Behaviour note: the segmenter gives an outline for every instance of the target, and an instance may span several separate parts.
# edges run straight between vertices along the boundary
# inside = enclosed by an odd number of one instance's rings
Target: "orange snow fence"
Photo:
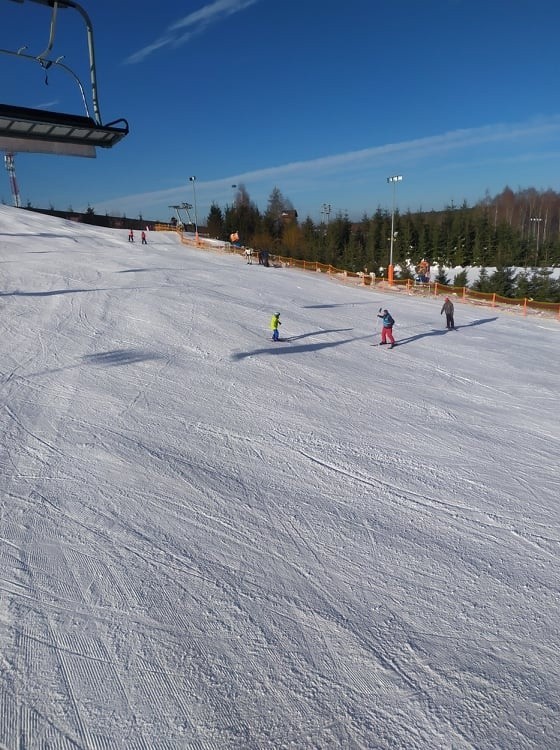
[[[318,273],[325,273],[342,281],[351,280],[355,283],[373,288],[377,291],[402,290],[415,295],[439,297],[439,295],[452,296],[454,300],[494,307],[500,306],[527,315],[530,310],[551,315],[560,321],[560,303],[545,302],[524,298],[515,299],[492,293],[478,292],[467,287],[446,286],[437,282],[420,283],[410,279],[394,279],[391,285],[386,277],[379,277],[372,273],[349,271],[318,262],[279,256],[270,254],[269,258],[272,266],[295,268]],[[240,255],[244,254],[244,248],[225,243],[222,249],[201,239],[197,246],[209,249],[221,249]],[[158,231],[179,231],[183,243],[191,245],[198,244],[189,238],[184,238],[180,230],[170,224],[156,224],[154,228]]]

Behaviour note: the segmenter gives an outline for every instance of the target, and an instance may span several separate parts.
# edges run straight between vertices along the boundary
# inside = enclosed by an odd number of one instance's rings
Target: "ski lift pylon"
[[[96,147],[111,148],[129,133],[128,122],[123,118],[103,124],[100,113],[92,25],[87,13],[75,0],[28,0],[52,8],[49,40],[46,49],[36,56],[26,54],[23,47],[13,51],[0,49],[2,53],[37,62],[45,69],[55,66],[62,69],[73,77],[79,88],[86,115],[69,114],[4,104],[0,104],[0,150],[15,152],[49,153],[91,157],[96,157]],[[92,112],[90,111],[82,83],[72,70],[62,62],[62,57],[50,58],[55,36],[57,13],[59,9],[72,8],[80,13],[85,23],[88,41]],[[12,0],[21,4],[25,0]]]

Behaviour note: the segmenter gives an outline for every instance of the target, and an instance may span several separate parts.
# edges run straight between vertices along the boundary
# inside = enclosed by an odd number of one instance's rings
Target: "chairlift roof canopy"
[[[27,55],[21,47],[17,52],[1,49],[0,52],[37,62],[45,69],[53,65],[64,70],[74,78],[81,93],[86,113],[85,115],[68,114],[24,107],[0,104],[0,150],[15,152],[49,153],[91,157],[95,157],[97,147],[111,148],[129,133],[128,122],[122,118],[103,125],[100,115],[93,38],[93,29],[87,12],[74,0],[30,0],[35,3],[52,7],[50,36],[47,49],[38,56]],[[74,9],[80,13],[86,25],[89,56],[89,64],[93,117],[90,112],[82,83],[70,68],[61,62],[62,58],[51,59],[47,56],[52,50],[55,36],[56,12],[59,7]],[[14,0],[20,3],[24,0]]]
[[[0,104],[0,151],[52,153],[85,156],[95,156],[95,146],[111,148],[129,133],[128,123],[123,119],[101,126],[89,117]]]

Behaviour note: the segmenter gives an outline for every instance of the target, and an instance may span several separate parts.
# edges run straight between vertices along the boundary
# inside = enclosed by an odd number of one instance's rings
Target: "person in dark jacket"
[[[392,333],[392,329],[394,324],[394,320],[387,309],[381,309],[380,307],[377,317],[382,319],[382,323],[381,340],[380,345],[387,345],[387,338],[390,343],[389,349],[394,347],[395,341]]]
[[[454,321],[454,306],[452,301],[447,297],[446,297],[441,310],[440,314],[443,314],[445,311],[446,319],[446,325],[448,330],[452,330],[455,328]]]

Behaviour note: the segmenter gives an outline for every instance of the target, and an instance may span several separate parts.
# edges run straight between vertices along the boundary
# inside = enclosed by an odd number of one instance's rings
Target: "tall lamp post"
[[[396,183],[400,182],[403,178],[402,175],[395,175],[387,178],[387,182],[393,185],[392,211],[391,216],[391,225],[390,248],[390,257],[388,271],[388,281],[391,286],[393,284],[394,276],[393,256],[394,234],[394,219],[396,195]]]
[[[539,245],[540,233],[540,225],[543,219],[539,217],[530,217],[530,221],[537,224],[536,250],[535,259],[535,268],[538,264]]]
[[[195,240],[198,246],[199,239],[198,228],[197,206],[196,191],[195,186],[196,180],[196,176],[190,176],[188,180],[192,182],[193,190],[194,205],[195,223]]]
[[[233,223],[233,218],[235,214],[235,200],[236,196],[237,184],[232,184],[231,187],[233,192],[232,197],[232,201],[231,210],[229,213],[231,223]]]

